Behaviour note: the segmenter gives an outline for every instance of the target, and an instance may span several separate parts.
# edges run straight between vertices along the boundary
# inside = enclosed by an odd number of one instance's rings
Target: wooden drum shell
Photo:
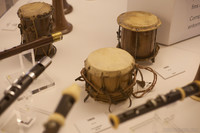
[[[123,75],[119,75],[115,77],[108,76],[104,76],[102,72],[102,76],[95,75],[95,74],[90,72],[90,71],[86,69],[86,73],[88,80],[95,85],[97,89],[96,91],[102,92],[101,91],[102,88],[107,88],[105,89],[109,92],[114,92],[118,91],[119,88],[124,88],[128,87],[128,84],[129,86],[132,80],[132,70],[129,72]]]
[[[17,13],[19,18],[20,18],[20,22],[19,27],[21,31],[22,41],[22,46],[23,44],[23,43],[27,43],[35,40],[42,37],[43,36],[47,36],[51,34],[52,32],[53,21],[52,18],[53,10],[52,6],[46,3],[42,2],[33,2],[35,3],[31,3],[24,5],[20,7]],[[38,60],[47,55],[49,56],[53,56],[55,53],[55,48],[51,43],[47,45],[40,47],[34,49],[35,57],[36,60]],[[38,8],[37,5],[47,7],[48,10],[45,12],[39,12],[39,10],[37,15],[37,8]],[[31,10],[28,9],[29,6],[33,9]],[[34,6],[36,6],[35,13],[34,10]],[[30,14],[33,12],[33,15]],[[26,13],[27,11],[27,15]]]
[[[156,47],[155,43],[156,39],[156,34],[157,30],[153,30],[144,32],[136,32],[123,28],[122,31],[121,44],[121,48],[127,51],[133,56],[136,58],[134,59],[144,59],[149,57],[153,55],[154,53],[154,48]]]
[[[95,75],[88,72],[87,73],[87,77],[90,82],[95,86],[96,96],[94,95],[90,95],[98,101],[109,102],[107,95],[104,94],[105,90],[108,94],[109,92],[110,98],[111,98],[113,103],[115,104],[124,100],[125,100],[132,94],[133,90],[131,89],[126,89],[132,82],[133,81],[132,77],[132,73],[131,72],[124,75],[122,75],[119,77],[101,77],[95,76]],[[88,93],[95,93],[91,91],[92,89],[90,85],[89,87],[86,83],[86,90],[88,90]],[[120,91],[120,90],[124,90],[122,91],[126,92],[127,97],[124,97]]]

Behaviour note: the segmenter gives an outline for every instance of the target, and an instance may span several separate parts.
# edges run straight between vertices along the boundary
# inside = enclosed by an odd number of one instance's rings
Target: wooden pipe
[[[57,41],[62,40],[63,37],[61,32],[57,32],[57,33],[52,34],[48,36],[44,36],[40,38],[30,42],[24,43],[23,45],[19,45],[11,48],[9,49],[3,50],[5,51],[0,51],[0,60],[7,58],[20,53],[27,50],[34,48],[36,48],[44,46]]]

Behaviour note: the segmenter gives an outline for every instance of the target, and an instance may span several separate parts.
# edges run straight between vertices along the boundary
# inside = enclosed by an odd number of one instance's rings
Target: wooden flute
[[[63,90],[63,94],[57,107],[55,111],[51,116],[50,114],[48,121],[44,124],[45,130],[44,129],[43,133],[57,133],[62,126],[64,125],[65,119],[75,103],[79,98],[80,96],[80,87],[76,84],[74,84],[69,87]]]
[[[7,58],[14,55],[18,54],[22,52],[33,48],[37,48],[48,44],[51,43],[61,40],[62,40],[63,37],[61,32],[56,32],[58,33],[54,33],[48,36],[44,36],[38,39],[31,42],[25,43],[21,45],[16,46],[9,49],[3,50],[5,51],[0,51],[0,60]]]
[[[129,110],[117,115],[111,114],[110,113],[109,119],[111,123],[114,128],[117,128],[119,124],[125,122],[134,118],[142,115],[149,112],[159,108],[175,102],[179,100],[183,100],[186,97],[200,93],[200,81],[198,80],[196,80],[191,83],[183,87],[172,90],[168,93],[165,95],[159,95],[157,98],[149,100],[146,103]]]
[[[46,56],[45,56],[35,65],[24,75],[21,75],[17,80],[12,83],[12,85],[5,90],[4,95],[2,99],[0,99],[0,115],[18,98],[30,85],[42,72],[43,74],[43,72],[51,63],[52,62],[50,57]]]

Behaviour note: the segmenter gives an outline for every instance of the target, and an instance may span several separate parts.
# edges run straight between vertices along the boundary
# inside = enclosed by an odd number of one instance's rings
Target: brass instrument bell
[[[53,33],[58,32],[63,32],[61,33],[66,34],[72,31],[72,24],[69,23],[66,19],[64,15],[64,10],[63,12],[64,7],[63,4],[63,0],[52,0],[52,4],[54,9],[53,16]]]
[[[63,0],[64,14],[68,14],[68,13],[72,12],[73,8],[70,4],[68,4],[67,0]]]

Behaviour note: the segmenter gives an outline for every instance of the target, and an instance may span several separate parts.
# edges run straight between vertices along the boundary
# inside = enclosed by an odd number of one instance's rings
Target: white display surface
[[[65,16],[68,21],[73,25],[73,30],[68,34],[64,35],[63,40],[55,43],[57,50],[55,57],[53,57],[51,65],[44,71],[54,80],[55,84],[50,90],[32,96],[32,100],[30,104],[36,112],[37,119],[31,127],[22,129],[27,133],[38,133],[44,130],[43,124],[47,121],[48,115],[54,111],[61,97],[61,91],[72,84],[77,77],[80,76],[80,72],[84,65],[84,61],[91,52],[97,49],[105,47],[116,47],[117,43],[117,37],[116,32],[118,29],[116,18],[122,13],[127,11],[127,0],[68,0],[74,9],[71,13]],[[120,125],[117,130],[111,128],[107,125],[103,125],[105,130],[100,130],[100,133],[123,133],[143,132],[153,133],[157,132],[176,133],[199,133],[200,129],[199,125],[200,121],[200,117],[199,113],[200,107],[200,102],[195,101],[190,98],[186,98],[183,102],[178,102],[174,104],[134,119]],[[159,76],[156,86],[152,92],[139,99],[132,98],[133,102],[131,108],[144,103],[147,99],[154,98],[159,94],[164,94],[175,88],[185,85],[193,80],[200,62],[200,36],[168,47],[162,45],[158,54],[155,59],[155,63],[148,65],[154,69],[158,70],[165,66],[180,67],[184,72],[166,79]],[[60,133],[85,133],[76,127],[80,127],[82,122],[88,118],[93,117],[100,121],[101,124],[104,119],[106,124],[108,120],[104,116],[101,120],[98,116],[109,114],[108,108],[109,106],[107,103],[97,102],[90,98],[84,103],[83,101],[87,94],[85,91],[85,86],[84,82],[77,81],[76,83],[79,84],[82,90],[80,99],[73,107],[66,119],[64,127],[61,128]],[[0,51],[14,46],[20,44],[20,32],[18,28],[10,30],[5,30],[5,23],[18,23],[19,19],[16,13],[20,6],[31,1],[29,0],[19,0],[0,20]],[[20,69],[19,55],[14,56],[0,61],[0,97],[2,97],[2,91],[10,85],[6,79],[7,74],[18,72]],[[116,114],[124,111],[128,109],[129,101],[127,101],[111,106],[112,113]],[[14,103],[0,118],[0,127],[3,125],[10,114],[15,105]],[[143,70],[144,80],[151,81],[152,75]],[[168,124],[164,123],[163,119],[167,119]],[[51,0],[45,0],[46,3],[51,3]],[[6,128],[14,128],[7,125]],[[91,131],[89,128],[87,131]]]

